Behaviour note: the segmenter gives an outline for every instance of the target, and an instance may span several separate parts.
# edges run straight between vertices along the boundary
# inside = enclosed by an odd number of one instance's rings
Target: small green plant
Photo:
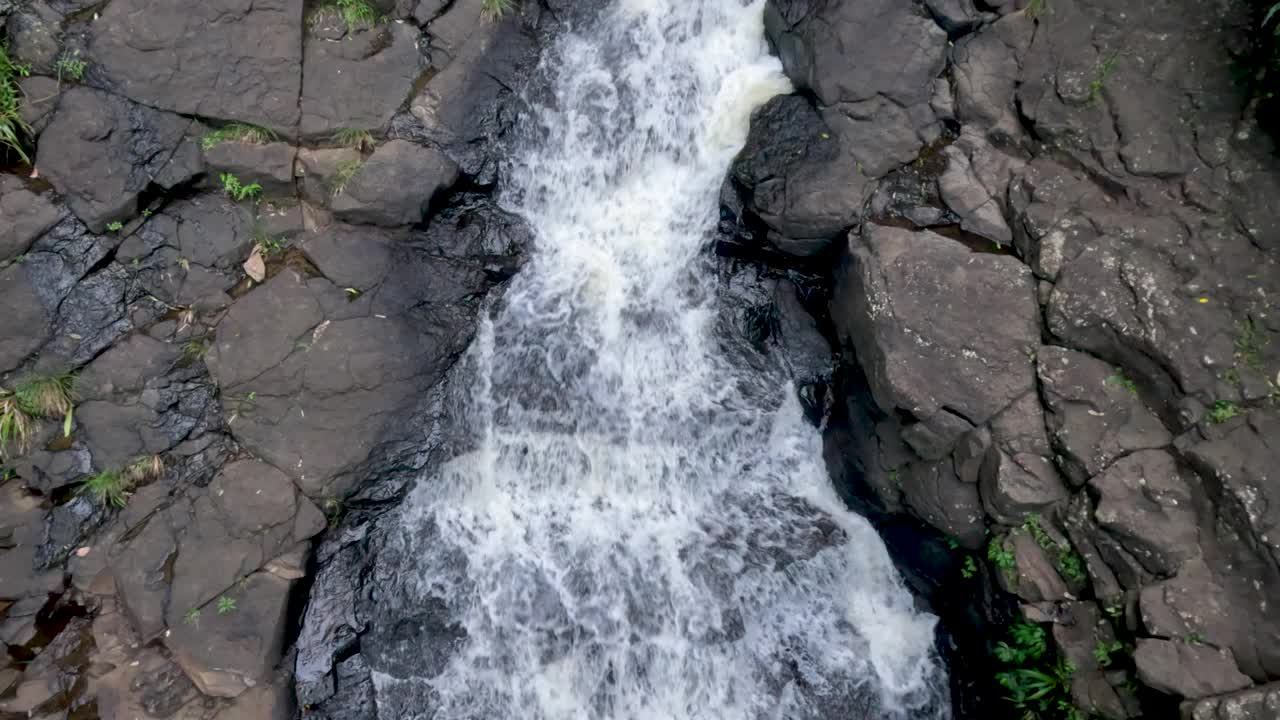
[[[1237,358],[1249,367],[1258,370],[1264,370],[1264,365],[1261,352],[1269,343],[1269,338],[1255,324],[1251,318],[1237,324],[1237,336],[1234,342]]]
[[[360,171],[363,163],[361,160],[352,160],[342,163],[337,167],[331,180],[331,195],[335,197],[341,194]]]
[[[13,62],[9,56],[6,44],[0,42],[0,149],[6,148],[25,163],[30,164],[30,159],[24,147],[24,139],[31,135],[31,129],[28,123],[23,119],[19,110],[21,94],[18,83],[19,78],[29,77],[30,69],[27,65]]]
[[[1025,12],[1027,17],[1034,20],[1042,15],[1046,8],[1046,0],[1030,0],[1026,7]]]
[[[1088,576],[1083,558],[1073,550],[1069,550],[1060,554],[1058,558],[1058,566],[1063,576],[1067,581],[1078,585],[1084,583],[1088,580]]]
[[[198,608],[191,608],[185,613],[184,622],[189,625],[198,626],[201,615],[201,610]]]
[[[332,136],[332,142],[336,145],[357,150],[362,150],[373,147],[375,143],[371,133],[367,130],[351,128],[344,128],[336,131]]]
[[[991,539],[988,544],[987,553],[988,558],[994,565],[1008,576],[1016,574],[1017,566],[1016,559],[1013,553],[1006,545],[1006,538],[1002,536]]]
[[[1113,73],[1118,63],[1119,57],[1119,53],[1114,53],[1104,59],[1098,67],[1097,73],[1094,79],[1090,84],[1090,91],[1089,98],[1090,102],[1096,101],[1104,87],[1107,81]]]
[[[278,254],[284,251],[287,246],[280,238],[263,234],[258,237],[257,241],[257,245],[264,257],[270,257]]]
[[[976,563],[972,555],[966,555],[964,562],[961,568],[961,574],[964,579],[971,579],[977,574],[978,570]]]
[[[118,232],[123,229],[124,225],[121,221],[113,221],[108,223],[106,227],[108,231],[113,232]]]
[[[1085,716],[1073,705],[1070,693],[1070,679],[1076,668],[1062,658],[1054,660],[1048,649],[1046,633],[1041,627],[1021,620],[1010,627],[1011,643],[1002,641],[995,646],[994,653],[1001,662],[1012,667],[996,674],[995,679],[1008,693],[1006,700],[1023,713],[1023,717],[1032,720],[1085,720]]]
[[[1043,528],[1038,514],[1033,513],[1028,515],[1023,524],[1023,529],[1029,533],[1040,547],[1044,550],[1056,561],[1057,567],[1063,578],[1073,583],[1080,584],[1084,583],[1088,578],[1083,559],[1071,546],[1069,542],[1056,543]]]
[[[209,150],[222,143],[229,142],[255,144],[265,144],[276,141],[279,137],[276,133],[268,129],[244,123],[232,123],[225,126],[206,132],[201,140],[202,149]]]
[[[236,600],[230,597],[224,595],[217,598],[217,613],[220,615],[227,614],[236,610],[237,609]]]
[[[1094,657],[1100,668],[1106,668],[1110,667],[1113,661],[1112,656],[1117,653],[1121,652],[1124,648],[1122,643],[1117,640],[1106,642],[1099,640],[1096,645],[1093,652]]]
[[[1105,382],[1109,385],[1120,385],[1129,392],[1136,395],[1138,392],[1138,388],[1135,382],[1121,373],[1117,373],[1108,377]]]
[[[30,437],[34,432],[37,419],[62,419],[64,436],[70,436],[73,422],[75,399],[73,388],[75,380],[71,374],[30,377],[17,384],[13,391],[0,389],[0,456],[8,457],[11,452],[24,453],[30,448]]]
[[[481,5],[481,15],[484,20],[493,20],[501,18],[516,8],[516,0],[482,0]]]
[[[1041,659],[1047,650],[1047,644],[1045,630],[1037,625],[1024,621],[1020,621],[1010,626],[1010,633],[1013,644],[1003,641],[997,644],[994,651],[996,656],[1003,662],[1020,665],[1032,661]]]
[[[1225,400],[1221,400],[1214,403],[1210,409],[1208,415],[1209,421],[1213,424],[1219,424],[1224,423],[1240,414],[1238,406],[1233,402]]]
[[[374,25],[379,21],[380,17],[375,7],[366,0],[336,0],[331,4],[323,6],[317,11],[317,15],[336,15],[342,18],[350,33],[362,25]]]
[[[345,292],[349,301],[354,301],[362,296],[363,292],[357,288],[352,287],[343,288]]]
[[[1182,638],[1183,642],[1190,645],[1201,645],[1205,644],[1205,639],[1201,634],[1193,632],[1188,634]]]
[[[131,486],[129,486],[123,474],[117,471],[107,470],[92,476],[83,482],[82,491],[92,496],[104,505],[109,505],[121,508],[125,507]]]
[[[61,83],[64,77],[77,81],[82,80],[84,73],[87,68],[87,63],[80,59],[80,50],[75,50],[68,52],[64,52],[55,63],[55,69],[57,73],[59,83]]]
[[[236,176],[230,173],[224,173],[219,176],[227,195],[237,201],[242,201],[246,199],[256,199],[262,190],[261,185],[256,182],[245,186]]]

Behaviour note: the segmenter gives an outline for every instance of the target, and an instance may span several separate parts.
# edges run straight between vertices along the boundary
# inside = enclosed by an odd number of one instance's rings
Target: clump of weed
[[[78,49],[73,51],[64,52],[55,63],[55,70],[60,84],[65,77],[78,82],[83,78],[84,73],[87,68],[87,63],[80,59],[80,52]]]
[[[1110,385],[1119,385],[1131,393],[1136,395],[1138,392],[1138,388],[1135,382],[1121,373],[1117,373],[1108,377],[1105,382]]]
[[[1027,717],[1039,720],[1085,720],[1085,715],[1075,706],[1070,694],[1071,678],[1076,670],[1071,663],[1061,658],[1055,659],[1048,649],[1045,631],[1038,626],[1021,620],[1010,627],[1010,637],[1013,643],[1002,641],[996,645],[994,652],[997,658],[1009,668],[995,674],[995,679],[1009,694],[1004,698]]]
[[[1016,558],[1013,553],[1007,546],[1007,540],[1004,536],[990,539],[988,544],[987,557],[994,565],[1009,577],[1013,576],[1017,570]]]
[[[1052,559],[1056,561],[1057,568],[1063,577],[1070,582],[1082,585],[1088,578],[1083,559],[1071,546],[1068,542],[1055,542],[1043,528],[1038,514],[1033,513],[1027,517],[1023,524],[1023,528]]]
[[[118,232],[123,229],[124,225],[122,221],[113,221],[107,224],[106,229],[111,232]]]
[[[1213,424],[1219,424],[1224,423],[1240,414],[1238,406],[1233,402],[1225,400],[1221,400],[1214,403],[1208,413],[1208,419]]]
[[[217,613],[220,615],[227,614],[236,610],[237,608],[236,599],[224,595],[217,598]]]
[[[361,160],[352,160],[340,164],[336,169],[330,184],[331,195],[335,197],[341,194],[345,190],[348,185],[358,174],[363,164]]]
[[[375,143],[372,134],[367,130],[351,128],[344,128],[338,130],[332,135],[331,140],[336,145],[362,151],[368,148],[372,148]]]
[[[486,20],[493,20],[498,19],[515,10],[516,6],[516,0],[482,0],[481,17]]]
[[[224,191],[230,197],[237,201],[242,201],[246,199],[255,199],[261,194],[262,188],[259,183],[253,183],[245,185],[234,175],[230,173],[223,173],[220,176]]]
[[[17,79],[29,76],[30,71],[29,66],[12,61],[8,54],[7,45],[0,42],[0,149],[6,148],[28,165],[31,161],[24,147],[24,139],[30,136],[31,128],[19,113],[20,93]]]
[[[83,482],[82,491],[92,496],[103,504],[123,508],[126,504],[129,491],[131,487],[119,471],[106,470],[92,476]]]
[[[1090,84],[1090,90],[1089,99],[1091,102],[1097,100],[1107,81],[1113,73],[1118,63],[1119,57],[1119,53],[1113,53],[1102,61],[1098,68],[1097,73],[1094,79]]]
[[[1235,351],[1239,360],[1249,367],[1259,371],[1264,369],[1262,351],[1269,343],[1269,339],[1251,318],[1237,324],[1237,336],[1234,342]]]
[[[30,439],[35,430],[37,419],[62,419],[64,435],[70,435],[73,418],[75,399],[73,388],[74,378],[69,373],[59,375],[30,377],[17,384],[13,390],[0,389],[0,456],[7,456],[14,451],[21,455],[30,449]]]
[[[142,483],[159,478],[164,472],[165,466],[162,458],[156,454],[140,458],[117,470],[105,470],[83,481],[82,491],[91,495],[101,503],[121,508],[125,507],[129,495],[133,488]]]
[[[258,144],[265,144],[276,141],[278,137],[276,133],[265,128],[243,123],[231,123],[220,128],[212,130],[204,134],[201,141],[203,149],[208,150],[220,144],[227,142]]]

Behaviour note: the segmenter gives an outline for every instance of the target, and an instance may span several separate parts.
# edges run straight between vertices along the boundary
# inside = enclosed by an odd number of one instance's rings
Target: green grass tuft
[[[79,58],[80,53],[79,49],[74,51],[64,52],[55,63],[55,69],[57,73],[59,84],[66,78],[77,81],[82,80],[84,73],[87,68],[87,63]]]
[[[343,163],[337,167],[330,183],[331,195],[335,197],[341,194],[347,186],[358,174],[363,164],[361,160],[352,160]]]
[[[201,141],[203,149],[208,150],[220,144],[227,142],[258,144],[266,144],[278,140],[277,134],[270,130],[260,127],[243,123],[232,123],[220,128],[206,132]]]
[[[165,468],[163,460],[158,454],[137,459],[119,470],[105,470],[84,480],[80,490],[91,495],[103,504],[123,508],[127,504],[127,500],[132,489],[141,483],[159,478],[163,473]]]
[[[332,136],[331,140],[336,145],[362,151],[367,148],[373,148],[374,144],[374,140],[370,131],[366,130],[351,128],[344,128],[336,131]]]
[[[70,435],[75,402],[73,387],[75,378],[70,374],[49,376],[36,376],[25,379],[12,390],[0,389],[0,456],[8,457],[12,453],[22,454],[30,449],[30,438],[34,434],[37,419],[62,419],[64,435]]]
[[[217,598],[217,613],[220,615],[229,613],[235,611],[237,608],[235,599],[224,595]]]
[[[13,62],[8,55],[7,45],[0,43],[0,149],[6,148],[17,156],[26,164],[32,163],[24,147],[24,139],[30,136],[31,129],[27,122],[23,120],[19,111],[20,99],[19,78],[27,77],[30,72],[29,66]]]
[[[498,19],[515,10],[517,4],[517,0],[482,0],[481,7],[482,5],[481,15],[484,20],[493,20]]]

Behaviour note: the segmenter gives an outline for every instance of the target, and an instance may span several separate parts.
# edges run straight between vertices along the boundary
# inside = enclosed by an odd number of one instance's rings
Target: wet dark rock
[[[285,142],[275,142],[263,144],[231,142],[222,142],[204,151],[205,162],[208,168],[209,182],[214,189],[221,189],[221,173],[230,173],[245,185],[259,184],[265,197],[292,197],[294,193],[294,162],[296,151],[294,147]]]
[[[27,190],[21,180],[13,176],[0,176],[0,263],[24,254],[38,237],[58,222],[62,216],[58,209],[44,196]]]
[[[862,235],[850,234],[849,255],[838,273],[831,314],[844,342],[859,349],[858,357],[879,406],[890,412],[902,411],[926,426],[937,448],[950,446],[969,428],[985,423],[999,411],[1034,388],[1031,354],[1039,344],[1038,315],[1030,275],[1020,263],[1008,257],[970,253],[963,245],[929,232],[916,232],[871,225]]]
[[[1243,689],[1251,684],[1250,679],[1239,671],[1229,651],[1181,642],[1153,639],[1139,639],[1133,658],[1139,678],[1148,686],[1163,692],[1191,699],[1196,699]]]
[[[986,534],[982,506],[976,485],[959,481],[954,472],[951,463],[946,461],[937,463],[913,463],[901,471],[901,485],[904,501],[916,515],[947,535],[955,538],[962,545],[969,548],[978,548],[983,542]]]
[[[807,257],[821,251],[832,238],[853,225],[861,208],[867,181],[861,175],[848,172],[847,159],[819,114],[804,97],[791,95],[775,97],[753,113],[750,134],[731,171],[732,177],[746,192],[750,209],[773,232],[768,236],[785,253]]]
[[[799,88],[811,90],[818,99],[823,118],[848,149],[850,157],[869,178],[877,178],[914,159],[920,148],[937,138],[941,129],[929,102],[933,93],[933,81],[943,69],[947,38],[941,26],[912,6],[888,0],[863,0],[853,3],[781,1],[766,6],[766,31],[783,64],[786,73]]]
[[[350,34],[339,42],[311,39],[307,44],[304,56],[306,70],[303,75],[300,132],[305,137],[326,138],[339,129],[379,130],[384,128],[409,97],[418,74],[418,33],[410,24],[390,23]]]
[[[495,181],[498,159],[494,142],[511,130],[515,119],[514,106],[518,96],[513,89],[524,86],[537,61],[539,48],[533,30],[525,25],[517,12],[492,22],[479,22],[479,0],[454,1],[450,11],[433,21],[428,28],[445,36],[440,23],[451,22],[455,12],[463,30],[444,53],[447,61],[410,102],[408,114],[400,114],[392,124],[392,136],[438,146],[444,149],[464,173],[486,184]]]
[[[248,5],[238,0],[214,0],[190,6],[154,7],[145,0],[125,0],[108,4],[93,25],[93,35],[88,57],[104,81],[122,94],[142,104],[179,113],[246,122],[271,129],[292,136],[298,123],[302,59],[303,0],[269,0]]]
[[[153,184],[170,189],[200,172],[202,164],[196,144],[187,134],[193,125],[190,120],[132,103],[122,98],[78,85],[61,95],[55,116],[41,136],[36,164],[66,199],[69,207],[93,232],[103,232],[109,222],[124,220],[136,214],[138,196]]]
[[[348,222],[390,226],[411,225],[422,221],[425,211],[435,195],[453,184],[458,179],[458,167],[440,151],[401,140],[392,140],[380,146],[360,167],[332,202],[331,207],[336,217]]]
[[[1125,691],[1109,678],[1100,664],[1097,648],[1107,646],[1116,641],[1116,635],[1109,621],[1103,619],[1096,603],[1072,601],[1060,604],[1061,612],[1053,626],[1053,637],[1063,656],[1073,667],[1070,679],[1072,697],[1079,707],[1109,719],[1122,720],[1137,715],[1124,698]]]

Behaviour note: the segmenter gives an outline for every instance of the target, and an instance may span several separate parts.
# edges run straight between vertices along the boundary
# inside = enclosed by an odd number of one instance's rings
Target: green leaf
[[[72,429],[74,408],[69,407],[66,412],[63,424],[63,431],[64,437],[70,437]]]

